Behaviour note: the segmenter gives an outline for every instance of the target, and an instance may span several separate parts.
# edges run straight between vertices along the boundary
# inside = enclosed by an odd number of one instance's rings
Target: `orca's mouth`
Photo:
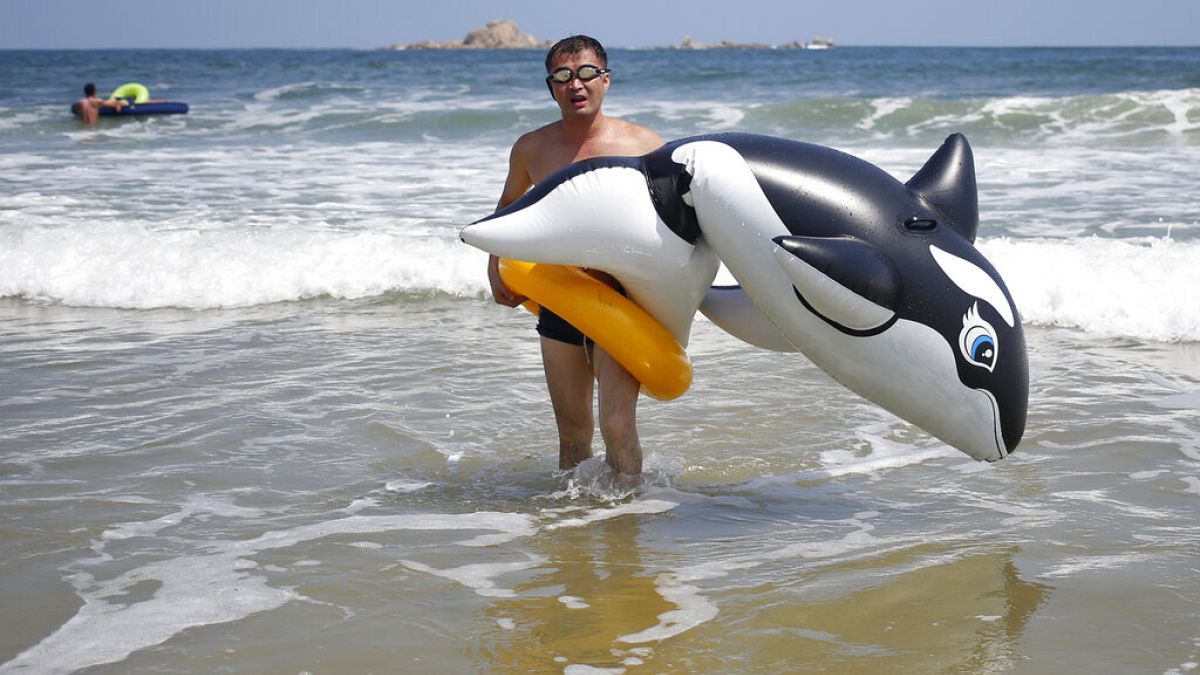
[[[997,461],[1006,457],[1011,453],[1007,447],[1003,437],[999,408],[999,404],[993,393],[980,387],[975,390],[984,393],[992,408],[993,418],[994,424],[993,428],[995,447],[999,456],[995,459],[987,460],[988,461]]]

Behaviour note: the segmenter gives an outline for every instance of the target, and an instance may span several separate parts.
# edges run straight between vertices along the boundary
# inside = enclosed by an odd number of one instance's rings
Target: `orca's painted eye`
[[[959,345],[962,354],[970,364],[984,368],[990,372],[994,369],[998,352],[998,346],[994,328],[979,316],[977,303],[963,316],[963,328],[959,338]]]
[[[985,333],[983,327],[974,327],[964,340],[964,344],[967,348],[967,356],[972,361],[990,368],[994,366],[995,348],[993,337]]]

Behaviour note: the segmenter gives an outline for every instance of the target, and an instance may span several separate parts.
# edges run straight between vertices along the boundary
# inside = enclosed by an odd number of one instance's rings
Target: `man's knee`
[[[603,410],[600,420],[601,433],[607,445],[622,445],[632,442],[636,443],[637,438],[636,415],[633,409],[616,408]]]
[[[585,442],[590,443],[594,430],[594,425],[592,417],[581,413],[575,414],[560,412],[556,417],[556,423],[560,438],[580,443]]]

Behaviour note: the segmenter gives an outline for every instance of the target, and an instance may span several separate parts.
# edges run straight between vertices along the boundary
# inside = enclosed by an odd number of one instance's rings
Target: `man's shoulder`
[[[650,133],[654,133],[650,128],[645,126],[622,118],[614,117],[606,117],[607,121],[615,126],[625,132]]]
[[[619,139],[621,144],[631,146],[635,154],[641,154],[659,148],[664,142],[658,133],[648,127],[619,118],[608,118],[612,135]]]
[[[525,133],[519,137],[514,145],[517,146],[538,146],[555,142],[561,134],[561,122],[553,122],[544,126]]]

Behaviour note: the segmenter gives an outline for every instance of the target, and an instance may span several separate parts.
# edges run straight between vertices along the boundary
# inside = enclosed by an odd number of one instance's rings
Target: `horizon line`
[[[982,49],[1152,49],[1156,48],[1185,49],[1200,48],[1200,44],[971,44],[926,44],[922,45],[838,43],[827,49],[810,49],[791,47],[789,42],[779,45],[741,43],[728,46],[720,45],[684,48],[675,45],[609,46],[607,50],[665,50],[685,52],[720,51],[835,51],[839,49],[872,48],[934,49],[955,48]],[[464,52],[515,52],[526,51],[542,53],[543,47],[515,48],[404,48],[410,45],[397,44],[371,47],[337,46],[218,46],[196,47],[163,46],[77,47],[32,46],[0,47],[0,52],[25,51],[112,51],[165,50],[186,51],[253,50],[360,51]]]

